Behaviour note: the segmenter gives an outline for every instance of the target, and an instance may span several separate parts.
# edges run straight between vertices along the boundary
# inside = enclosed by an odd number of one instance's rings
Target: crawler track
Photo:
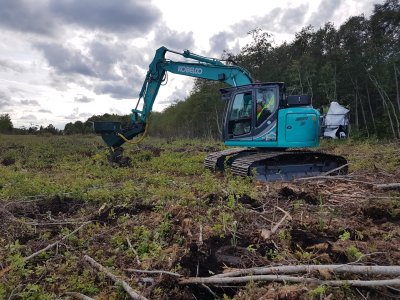
[[[209,154],[205,160],[204,165],[213,170],[224,170],[226,166],[229,167],[234,175],[245,176],[253,176],[260,181],[268,181],[291,180],[295,178],[304,177],[318,176],[344,165],[348,162],[343,157],[320,152],[304,151],[267,151],[263,150],[234,148]],[[345,167],[340,170],[340,174],[347,173],[347,168]]]
[[[204,162],[204,166],[212,170],[224,170],[225,161],[227,157],[232,157],[230,156],[236,155],[245,151],[249,151],[248,149],[244,148],[230,148],[232,149],[228,149],[217,152],[210,153],[206,158]]]

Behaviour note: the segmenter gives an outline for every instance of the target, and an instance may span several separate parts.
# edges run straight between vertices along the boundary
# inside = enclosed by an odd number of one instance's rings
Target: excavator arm
[[[210,58],[194,54],[187,50],[181,53],[176,51],[170,50],[165,47],[160,47],[156,52],[152,61],[141,89],[136,107],[132,110],[131,119],[131,124],[126,128],[121,128],[120,122],[95,122],[94,125],[95,132],[101,134],[103,139],[106,143],[112,149],[120,146],[124,143],[129,141],[140,134],[145,132],[147,121],[152,110],[160,87],[164,81],[167,72],[198,78],[224,82],[234,87],[251,84],[253,81],[249,72],[241,67],[233,65],[226,65],[220,60],[214,58]],[[166,58],[166,52],[170,52],[192,61],[174,61]],[[143,100],[142,109],[138,109],[141,100]]]

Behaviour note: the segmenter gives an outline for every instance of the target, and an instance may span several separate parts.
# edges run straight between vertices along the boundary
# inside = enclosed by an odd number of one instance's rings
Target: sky
[[[128,114],[135,105],[149,65],[157,49],[161,46],[180,52],[186,49],[201,55],[220,58],[225,49],[236,54],[249,40],[248,32],[258,27],[272,34],[275,45],[293,40],[295,33],[309,24],[317,28],[331,21],[337,28],[350,17],[363,14],[367,17],[372,13],[374,5],[384,0],[218,0],[186,1],[176,0],[0,0],[0,114],[9,114],[15,127],[38,125],[46,126],[52,124],[61,130],[67,122],[83,121],[92,115],[105,113]],[[161,111],[176,101],[183,100],[190,94],[194,79],[170,73],[168,84],[160,88],[154,107],[154,111]],[[175,54],[167,57],[177,61],[183,59]]]

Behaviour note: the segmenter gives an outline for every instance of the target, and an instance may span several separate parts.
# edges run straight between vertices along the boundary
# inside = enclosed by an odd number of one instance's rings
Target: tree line
[[[64,128],[64,134],[70,135],[71,134],[87,134],[94,133],[93,126],[93,122],[102,121],[114,121],[121,122],[122,126],[127,126],[130,120],[130,116],[128,115],[123,115],[111,114],[105,113],[107,114],[99,115],[95,115],[83,122],[81,121],[71,122],[66,124]]]
[[[49,134],[54,135],[61,134],[64,132],[61,130],[57,129],[54,125],[50,124],[47,126],[41,126],[32,124],[28,127],[15,128],[12,122],[11,118],[9,114],[0,114],[0,133],[3,134],[17,134],[21,135],[34,134]]]
[[[95,115],[83,122],[81,121],[70,122],[65,125],[63,130],[57,129],[54,125],[50,124],[47,126],[41,126],[32,124],[28,127],[16,128],[13,125],[11,118],[9,114],[0,114],[0,133],[7,134],[46,134],[59,135],[63,134],[67,135],[78,134],[90,134],[94,133],[93,126],[93,122],[98,121],[118,121],[122,123],[122,127],[128,125],[130,118],[129,114],[124,116],[113,114]]]

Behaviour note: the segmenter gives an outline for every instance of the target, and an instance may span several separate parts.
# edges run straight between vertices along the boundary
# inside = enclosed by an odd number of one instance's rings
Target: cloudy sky
[[[245,1],[221,0],[184,1],[178,0],[0,0],[0,113],[9,113],[15,127],[28,126],[35,124],[46,126],[50,123],[61,129],[68,122],[87,119],[90,115],[107,113],[128,114],[135,105],[148,66],[157,48],[163,46],[179,51],[186,49],[205,56],[220,57],[225,48],[236,53],[248,41],[246,37],[249,30],[259,27],[273,34],[276,45],[293,39],[295,33],[305,26],[310,24],[317,28],[329,21],[338,26],[351,16],[363,14],[370,16],[374,3],[382,3],[383,0],[250,0]],[[161,88],[153,109],[160,111],[174,101],[184,99],[190,91],[193,83],[191,78],[170,74],[168,85]],[[170,56],[179,61],[179,57]]]

